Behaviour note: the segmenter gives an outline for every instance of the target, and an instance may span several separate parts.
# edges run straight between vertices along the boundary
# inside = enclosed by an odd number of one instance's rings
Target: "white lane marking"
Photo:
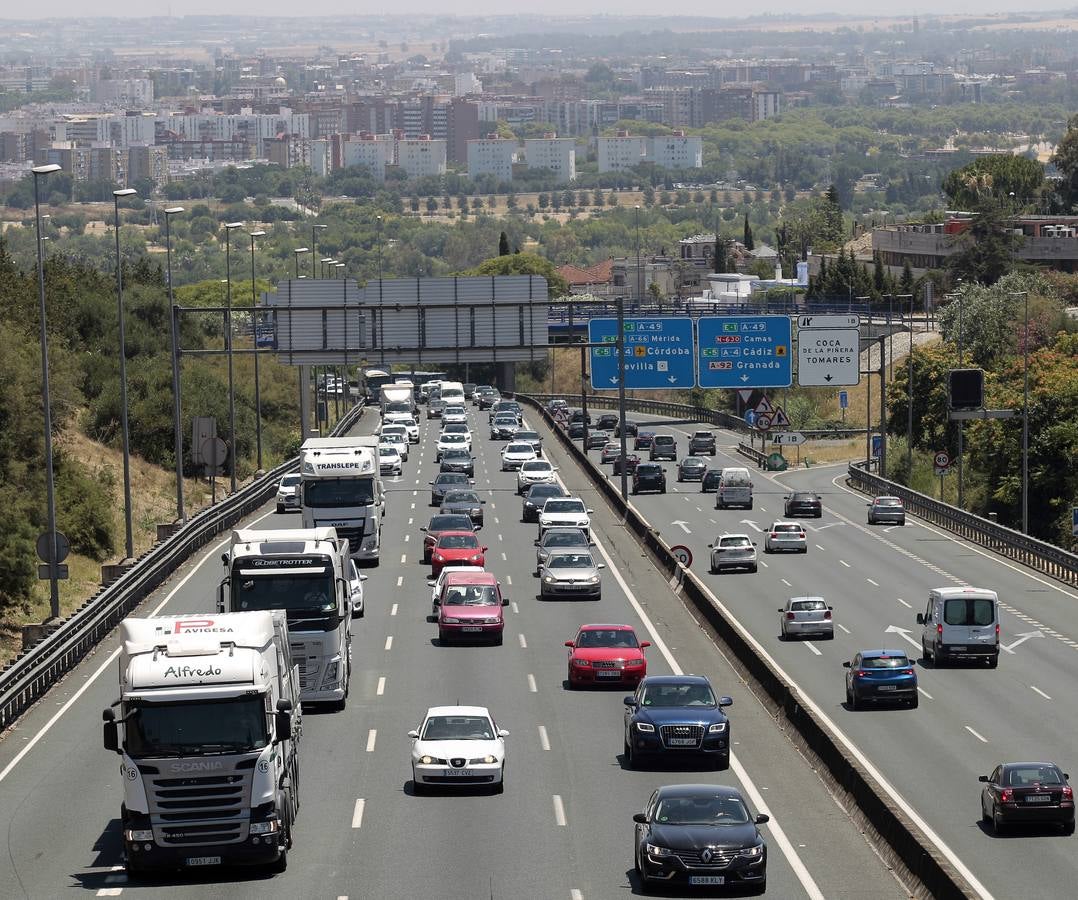
[[[537,726],[541,746],[544,751],[549,751],[551,748],[548,733],[546,727],[541,724]]]
[[[376,690],[376,695],[381,696],[384,694],[386,681],[386,676],[381,676],[378,680]]]
[[[412,525],[414,521],[413,517],[409,517],[407,525]]]
[[[842,565],[847,568],[851,568],[850,564],[846,563],[845,561],[840,559],[839,561],[841,565]]]
[[[79,688],[23,747],[0,773],[1,783],[15,767],[52,728],[67,711],[72,707],[97,679],[117,658],[122,648],[118,646],[87,679],[85,683]],[[162,600],[156,607],[147,614],[150,617],[156,616],[165,606],[187,583],[211,557],[215,557],[220,550],[227,545],[230,539],[226,539],[218,543],[205,554]],[[254,519],[247,527],[255,525],[274,514],[275,510]]]
[[[414,502],[410,504],[410,509],[412,509],[414,510],[416,506],[416,505]],[[416,493],[417,492],[413,492],[413,497]]]
[[[810,641],[804,641],[803,644],[814,654],[818,656],[822,655],[821,651]]]
[[[847,634],[851,634],[850,630],[840,623],[836,623],[837,627],[838,627],[844,632]]]
[[[578,889],[574,888],[570,890],[570,900],[583,900],[583,893]]]
[[[833,527],[836,525],[841,524],[840,522],[834,522],[823,525],[812,526],[816,532],[817,531],[824,530],[828,528]]]
[[[529,673],[527,676],[527,680],[530,692],[537,693],[537,687],[536,680],[533,674]]]
[[[398,609],[398,604],[394,603],[391,608],[390,613],[391,616],[396,616]]]
[[[396,585],[398,588],[403,586],[403,576],[398,576],[397,580]]]
[[[373,752],[375,748],[377,733],[377,729],[370,729],[368,735],[366,746],[366,752]]]
[[[500,544],[503,540],[503,537],[501,533],[497,534],[497,539]]]
[[[716,520],[713,518],[709,518],[709,522],[714,525],[718,525],[717,520]]]
[[[980,741],[984,743],[988,743],[988,740],[968,725],[965,725],[964,728],[972,735]]]
[[[410,534],[406,534],[404,537],[404,541],[409,543],[411,535]]]
[[[555,819],[556,823],[559,827],[563,827],[567,825],[565,810],[561,795],[553,795],[553,803]]]
[[[506,582],[508,586],[512,586],[512,579],[511,575],[507,575],[506,578]]]
[[[515,614],[519,614],[519,609],[518,605],[516,601],[511,601],[511,608]]]
[[[500,524],[500,521],[498,517],[496,515],[494,518],[494,523],[496,524]]]
[[[503,561],[507,561],[507,556],[505,552],[502,552],[501,555]]]
[[[521,649],[527,649],[527,644],[525,636],[523,633],[518,633],[518,639]]]
[[[407,556],[406,554],[402,554],[400,562],[403,564],[407,562]]]
[[[389,651],[392,647],[393,641],[393,636],[389,635],[386,639],[384,649],[385,651]]]
[[[901,598],[896,598],[898,602],[902,604],[907,608],[912,608],[912,605],[907,602]]]
[[[879,585],[877,582],[870,578],[866,578],[866,581],[870,584],[874,586],[879,587]]]
[[[356,800],[352,820],[351,828],[356,829],[361,828],[365,807],[365,801],[362,797]]]
[[[1047,700],[1051,700],[1052,698],[1039,688],[1035,686],[1031,685],[1031,690],[1037,693]]]
[[[935,698],[931,695],[921,687],[918,687],[917,689],[919,693],[926,697],[927,699],[932,700]]]
[[[780,580],[782,580],[783,584],[787,586],[788,587],[792,587],[792,585],[789,581],[784,578]]]
[[[817,544],[815,544],[815,547],[819,550],[824,551],[825,548],[821,545]]]
[[[108,888],[101,888],[96,892],[96,896],[101,897],[105,897],[122,896],[123,887],[110,887]]]
[[[763,560],[759,560],[758,563],[761,566],[765,568],[769,568],[769,564]]]

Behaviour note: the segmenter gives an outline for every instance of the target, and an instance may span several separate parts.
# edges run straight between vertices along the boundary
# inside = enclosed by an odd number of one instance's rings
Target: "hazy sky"
[[[322,0],[310,6],[299,6],[292,0],[89,0],[53,0],[49,3],[6,5],[0,18],[33,18],[79,16],[112,16],[139,17],[162,15],[219,14],[322,17],[337,15],[440,13],[451,11],[459,15],[482,14],[503,14],[508,11],[505,0],[459,0],[449,5],[443,0],[400,0],[390,5],[357,3],[353,0]],[[1012,0],[914,0],[896,5],[892,0],[773,0],[762,7],[753,7],[753,12],[767,12],[773,14],[833,12],[861,16],[877,14],[885,16],[920,14],[980,14],[1020,10],[1026,4]],[[521,11],[551,15],[568,14],[654,15],[660,7],[652,0],[549,0]],[[1032,0],[1028,6],[1040,10],[1074,8],[1074,0]],[[718,5],[712,10],[715,16],[736,15],[737,7]],[[702,6],[684,11],[694,14],[703,12]],[[671,15],[674,11],[663,9],[664,14]]]

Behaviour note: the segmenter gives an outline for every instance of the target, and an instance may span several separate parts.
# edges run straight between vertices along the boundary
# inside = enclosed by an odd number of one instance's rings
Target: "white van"
[[[940,588],[930,591],[926,611],[917,615],[916,622],[924,626],[921,640],[923,661],[931,660],[938,666],[951,659],[984,659],[991,669],[998,665],[1000,645],[998,597],[995,591],[965,586]]]
[[[461,406],[465,405],[466,400],[463,389],[463,385],[459,382],[442,381],[440,385],[440,390],[439,399],[444,400],[447,406],[453,405],[457,405]]]
[[[728,467],[721,470],[716,496],[716,509],[724,509],[730,506],[742,506],[748,509],[753,509],[752,481],[749,470],[743,467]]]

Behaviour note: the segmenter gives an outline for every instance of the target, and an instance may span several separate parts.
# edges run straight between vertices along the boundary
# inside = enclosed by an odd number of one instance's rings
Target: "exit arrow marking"
[[[680,526],[685,533],[690,534],[692,533],[688,527],[688,523],[684,521],[678,520],[671,523],[673,525]]]
[[[891,625],[885,629],[885,633],[895,633],[900,635],[904,639],[919,649],[921,647],[920,642],[910,636],[910,629],[903,628]]]
[[[742,524],[746,524],[752,527],[756,532],[762,532],[762,530],[753,520],[744,519],[739,521]]]
[[[1013,654],[1014,648],[1032,638],[1043,638],[1044,634],[1039,630],[1026,633],[1019,633],[1016,640],[1008,645],[1000,645],[1004,651]]]

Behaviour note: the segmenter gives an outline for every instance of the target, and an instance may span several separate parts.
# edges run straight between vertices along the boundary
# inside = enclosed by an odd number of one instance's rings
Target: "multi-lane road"
[[[427,423],[402,477],[388,479],[382,565],[366,571],[366,617],[354,621],[353,683],[345,712],[307,712],[301,749],[301,808],[287,872],[276,875],[227,869],[181,873],[146,884],[127,880],[122,867],[117,815],[121,796],[117,758],[101,747],[101,710],[117,698],[115,634],[0,741],[0,822],[7,849],[0,857],[0,896],[50,898],[80,891],[97,896],[407,898],[615,898],[640,891],[632,871],[632,818],[656,785],[703,780],[740,786],[756,809],[770,813],[768,893],[778,897],[902,898],[908,895],[743,683],[599,498],[583,473],[555,449],[566,485],[594,499],[593,528],[607,569],[599,602],[539,602],[533,570],[535,526],[522,524],[513,474],[499,472],[498,445],[487,440],[486,415],[473,413],[477,486],[487,501],[483,543],[489,546],[487,564],[511,600],[503,647],[440,647],[429,621],[428,569],[421,564],[421,527],[431,514],[428,483],[436,471],[433,448],[437,423]],[[588,621],[627,622],[655,645],[648,651],[650,672],[703,672],[736,701],[731,711],[734,761],[729,771],[627,770],[621,758],[624,690],[567,691],[565,641]],[[444,793],[418,797],[411,794],[408,729],[416,728],[427,706],[458,703],[486,704],[510,735],[505,794]],[[221,570],[219,542],[200,554],[142,606],[141,615],[212,611]],[[771,577],[792,568],[793,560],[761,571],[757,587],[739,580],[738,612],[754,616],[752,597],[777,605]],[[940,771],[921,770],[926,790],[945,793],[968,781],[967,766],[954,761]],[[651,511],[670,508],[709,519],[695,494],[642,504]],[[259,528],[296,527],[296,515],[275,515],[270,504],[244,523]],[[864,715],[865,729],[899,730],[911,721]],[[839,694],[820,664],[820,695],[832,702]],[[1022,721],[1032,721],[1038,701],[1049,719],[1052,704],[1030,696]],[[996,731],[980,714],[969,721],[990,736]],[[874,588],[859,602],[880,602],[882,588]],[[357,429],[370,432],[377,416],[367,415]],[[982,673],[945,673],[971,682]],[[976,799],[962,800],[967,822]],[[935,742],[954,746],[950,730]],[[839,557],[837,528],[831,553]]]
[[[1065,771],[1078,772],[1078,703],[1072,691],[1078,660],[1078,594],[1056,582],[908,516],[905,526],[867,526],[865,497],[845,486],[845,467],[825,466],[773,474],[754,470],[754,509],[715,510],[715,495],[701,493],[699,483],[676,483],[676,466],[667,463],[668,494],[631,496],[631,503],[668,542],[689,545],[694,555],[693,569],[708,583],[714,595],[907,803],[911,812],[921,818],[985,897],[1073,897],[1076,873],[1074,838],[1051,829],[995,837],[980,822],[978,778],[1003,760],[1055,760]],[[845,706],[842,662],[862,648],[897,648],[919,661],[921,629],[914,617],[925,609],[929,589],[964,584],[993,589],[999,594],[1002,654],[996,671],[983,666],[937,668],[918,662],[920,708],[849,711]],[[763,531],[783,514],[783,497],[793,489],[813,491],[823,496],[823,518],[800,519],[809,533],[807,554],[763,554]],[[788,597],[819,594],[835,607],[835,640],[780,642],[778,608]],[[708,543],[723,532],[744,532],[758,542],[759,572],[708,575]],[[634,414],[647,428],[676,435],[682,458],[694,425]],[[750,466],[736,451],[737,436],[720,430],[714,466]]]

